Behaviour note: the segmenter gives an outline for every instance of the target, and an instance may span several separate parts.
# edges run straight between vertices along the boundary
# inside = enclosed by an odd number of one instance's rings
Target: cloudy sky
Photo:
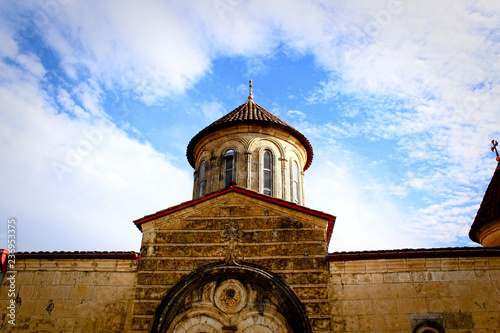
[[[303,133],[311,141],[315,153],[312,165],[306,172],[306,206],[338,216],[329,251],[460,246],[476,246],[466,236],[496,165],[490,142],[499,138],[500,88],[500,1],[401,1],[393,0],[319,1],[219,0],[201,1],[77,1],[73,0],[19,1],[0,1],[0,187],[1,247],[7,247],[7,218],[17,218],[17,251],[139,250],[141,235],[132,220],[191,199],[193,172],[184,155],[189,140],[204,127],[246,101],[249,78],[254,80],[254,101]]]

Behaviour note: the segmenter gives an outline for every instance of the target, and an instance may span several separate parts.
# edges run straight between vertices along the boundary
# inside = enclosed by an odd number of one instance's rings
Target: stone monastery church
[[[2,283],[0,289],[0,331],[18,332],[280,333],[375,332],[428,332],[471,333],[500,332],[500,179],[500,166],[496,169],[470,231],[470,238],[484,247],[413,249],[328,253],[328,243],[334,230],[335,216],[305,207],[304,176],[313,159],[313,149],[305,136],[254,102],[251,90],[247,101],[194,136],[187,146],[187,158],[194,171],[193,199],[135,220],[135,224],[143,235],[140,253],[132,252],[23,252],[15,254],[15,271],[8,266],[9,254],[5,249],[1,253]]]

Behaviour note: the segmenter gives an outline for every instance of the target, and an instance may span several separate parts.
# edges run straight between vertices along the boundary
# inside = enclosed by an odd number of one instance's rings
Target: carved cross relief
[[[225,261],[228,263],[235,263],[241,255],[240,251],[236,248],[237,242],[241,239],[243,235],[243,231],[239,227],[238,223],[234,221],[230,221],[222,224],[221,238],[224,242],[228,242],[228,247],[226,248]]]

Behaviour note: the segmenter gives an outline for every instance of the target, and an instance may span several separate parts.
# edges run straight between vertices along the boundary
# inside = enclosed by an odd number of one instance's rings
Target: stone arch
[[[254,138],[250,140],[248,147],[248,151],[253,152],[259,152],[263,149],[269,149],[276,153],[278,157],[283,158],[285,155],[285,149],[282,143],[278,140],[271,137],[267,137],[265,138]]]
[[[225,137],[224,136],[224,140],[219,140],[214,146],[213,150],[215,155],[218,156],[223,155],[228,149],[232,149],[236,151],[241,154],[248,150],[248,142],[245,138],[238,136],[234,136],[230,135]]]
[[[250,328],[252,320],[254,326],[270,329],[278,325],[275,318],[283,318],[288,331],[296,333],[312,333],[311,326],[304,307],[297,296],[281,277],[258,266],[247,263],[217,263],[204,266],[183,277],[168,293],[162,301],[157,309],[151,329],[151,333],[162,333],[169,332],[169,328],[176,320],[183,325],[186,316],[182,316],[185,306],[185,299],[198,289],[213,282],[218,283],[232,279],[241,281],[260,290],[265,291],[266,295],[259,295],[259,297],[268,296],[280,305],[273,310],[265,310],[266,315],[262,319],[251,319],[255,312],[250,309],[234,316],[241,316],[240,327],[250,333],[255,332]],[[217,322],[213,325],[219,326],[219,322],[224,325],[222,318],[205,314],[196,313],[193,317],[198,317],[186,325],[205,325],[204,320],[209,321],[213,320]],[[273,311],[278,313],[273,317]]]

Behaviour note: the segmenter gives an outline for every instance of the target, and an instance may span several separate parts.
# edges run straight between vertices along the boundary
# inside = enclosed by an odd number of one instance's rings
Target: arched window
[[[198,197],[199,197],[203,196],[204,192],[205,182],[205,161],[203,161],[200,166],[198,176],[199,176],[198,181]]]
[[[272,177],[273,179],[272,170],[272,156],[270,152],[265,150],[263,158],[263,193],[266,195],[272,195]]]
[[[234,166],[235,154],[234,150],[229,150],[225,153],[224,157],[225,163],[224,185],[224,187],[229,187],[230,183],[234,181]]]
[[[292,190],[291,188],[292,200],[292,202],[299,203],[299,197],[298,199],[299,191],[299,170],[298,165],[296,161],[292,161],[291,181]]]

